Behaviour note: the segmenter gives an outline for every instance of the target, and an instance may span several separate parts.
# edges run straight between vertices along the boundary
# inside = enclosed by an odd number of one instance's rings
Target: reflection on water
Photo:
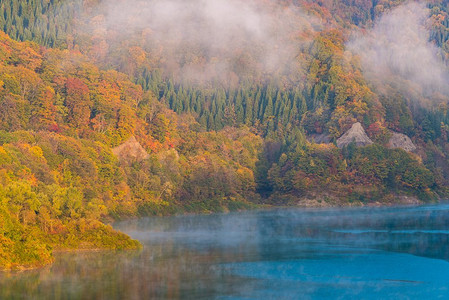
[[[419,207],[307,210],[291,209],[268,211],[257,211],[222,215],[190,216],[145,219],[118,223],[116,227],[144,243],[144,249],[140,251],[116,252],[86,252],[57,254],[54,265],[31,272],[0,274],[0,299],[242,299],[313,299],[317,298],[372,299],[449,298],[449,205]]]

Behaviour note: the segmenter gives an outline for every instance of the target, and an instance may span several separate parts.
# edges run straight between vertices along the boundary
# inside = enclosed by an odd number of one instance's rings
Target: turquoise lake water
[[[0,299],[449,299],[449,203],[429,206],[389,208],[358,208],[307,210],[301,209],[285,209],[198,216],[159,217],[116,223],[115,227],[140,240],[145,247],[140,251],[112,252],[89,252],[57,254],[54,265],[36,271],[0,274]]]

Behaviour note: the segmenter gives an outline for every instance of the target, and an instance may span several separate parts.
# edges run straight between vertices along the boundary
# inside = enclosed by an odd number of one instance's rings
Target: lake
[[[30,272],[0,274],[0,299],[327,299],[430,299],[449,299],[449,203],[429,206],[386,208],[307,209],[296,208],[198,216],[155,217],[117,223],[114,226],[142,242],[144,250],[119,252],[110,251],[65,253],[56,254],[54,265]]]

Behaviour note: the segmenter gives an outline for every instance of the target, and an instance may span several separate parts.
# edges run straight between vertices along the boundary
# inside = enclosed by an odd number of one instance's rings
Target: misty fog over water
[[[442,205],[392,208],[359,208],[307,210],[299,209],[285,209],[198,216],[155,217],[117,223],[115,227],[141,241],[144,246],[142,251],[112,252],[85,252],[57,254],[55,264],[40,270],[20,273],[5,273],[0,275],[0,299],[41,298],[66,299],[303,299],[341,298],[346,299],[408,299],[449,297],[449,204]]]

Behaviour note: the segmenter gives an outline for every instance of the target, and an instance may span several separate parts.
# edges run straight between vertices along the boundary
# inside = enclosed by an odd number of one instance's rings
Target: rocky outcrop
[[[135,138],[136,137],[132,136],[129,139],[122,144],[112,149],[113,154],[120,158],[121,159],[132,159],[140,161],[148,158],[150,156],[149,155],[146,151],[141,145]]]
[[[409,137],[407,135],[395,132],[392,132],[392,135],[387,145],[390,148],[400,148],[406,151],[411,152],[417,149],[416,148],[416,147]]]
[[[346,132],[336,141],[337,145],[337,147],[342,148],[348,145],[354,141],[356,146],[364,146],[369,145],[373,143],[369,137],[367,135],[360,122],[358,122],[353,124],[351,128]]]

